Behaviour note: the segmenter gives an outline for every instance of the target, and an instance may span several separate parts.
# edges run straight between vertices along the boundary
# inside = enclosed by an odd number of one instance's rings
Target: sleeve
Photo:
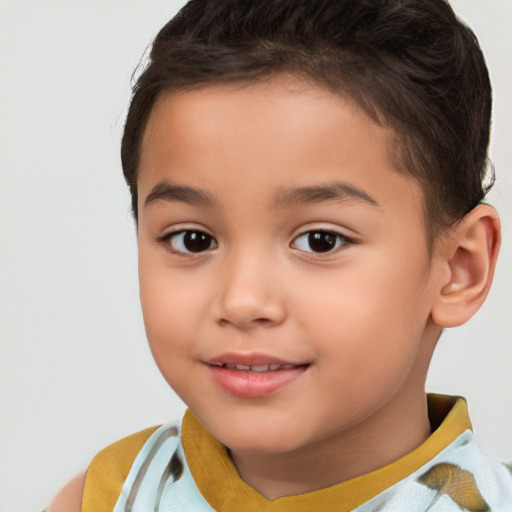
[[[128,475],[134,460],[146,441],[158,427],[151,427],[122,439],[100,451],[92,460],[88,468],[86,477],[81,509],[82,512],[112,512],[122,490],[124,482]]]

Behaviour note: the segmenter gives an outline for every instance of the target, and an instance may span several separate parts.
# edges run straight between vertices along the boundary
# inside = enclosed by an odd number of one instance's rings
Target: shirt
[[[422,445],[398,460],[378,470],[318,491],[272,499],[266,498],[240,478],[226,448],[214,438],[189,409],[180,424],[168,424],[141,432],[112,445],[95,457],[88,470],[82,507],[82,512],[169,512],[180,511],[209,512],[289,512],[333,511],[342,512],[413,512],[417,511],[448,512],[508,512],[512,511],[512,468],[487,456],[479,449],[472,432],[465,399],[438,395],[428,395],[429,415],[434,432]]]

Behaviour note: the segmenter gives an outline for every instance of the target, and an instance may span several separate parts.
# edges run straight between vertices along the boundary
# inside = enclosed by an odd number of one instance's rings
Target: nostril
[[[240,328],[245,328],[258,325],[263,326],[268,324],[272,324],[274,322],[269,318],[263,318],[263,317],[251,319],[238,317],[231,317],[229,318],[220,318],[218,323],[222,326],[227,326],[232,325],[236,326]]]
[[[271,323],[272,321],[268,318],[257,318],[252,322],[262,324]]]

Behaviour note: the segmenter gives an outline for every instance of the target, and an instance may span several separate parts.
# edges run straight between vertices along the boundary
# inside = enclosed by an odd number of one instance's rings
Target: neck
[[[422,390],[413,397],[395,397],[371,417],[349,429],[343,431],[293,452],[265,454],[230,453],[233,461],[242,479],[266,497],[272,499],[280,496],[301,494],[329,487],[381,468],[397,460],[421,445],[431,435],[425,394]]]

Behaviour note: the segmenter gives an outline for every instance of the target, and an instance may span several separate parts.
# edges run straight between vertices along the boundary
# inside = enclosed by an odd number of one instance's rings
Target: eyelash
[[[316,251],[312,250],[310,251],[298,248],[298,250],[319,256],[321,256],[334,253],[341,249],[345,244],[355,243],[351,239],[340,233],[329,229],[311,229],[302,233],[295,238],[291,246],[297,245],[297,241],[304,237],[307,237],[307,243],[311,249],[311,243],[315,240],[322,244],[323,243],[327,243],[326,250],[322,250]],[[332,239],[334,237],[334,245],[331,245]],[[331,237],[331,241],[328,241],[328,237]]]
[[[304,232],[294,238],[291,246],[302,252],[313,254],[320,256],[336,252],[346,244],[355,243],[351,239],[340,233],[332,230],[324,229],[313,229]],[[166,244],[172,253],[182,256],[200,254],[209,250],[216,249],[218,245],[214,237],[198,229],[185,229],[169,233],[157,239],[158,242]],[[297,241],[304,237],[307,237],[307,242],[310,248],[313,249],[311,243],[315,241],[322,245],[325,250],[308,250],[304,248],[297,247]],[[179,243],[182,247],[180,248],[173,247],[173,240],[177,240],[179,236],[186,237],[188,233],[189,237],[188,243],[197,241],[200,244],[197,251],[192,250],[186,247],[187,240],[183,237]],[[204,248],[200,245],[204,243]]]
[[[182,229],[184,230],[175,231],[167,234],[157,239],[158,242],[165,244],[170,249],[172,253],[177,254],[182,256],[198,254],[213,249],[217,247],[217,242],[212,236],[207,233],[198,229]],[[207,247],[203,250],[196,251],[179,249],[175,248],[172,243],[174,239],[181,235],[185,236],[188,234],[192,234],[199,235],[204,243],[206,236],[209,240],[209,247]],[[187,249],[184,244],[186,240],[182,240],[181,245],[186,249]],[[211,247],[212,243],[214,243],[216,247]]]

